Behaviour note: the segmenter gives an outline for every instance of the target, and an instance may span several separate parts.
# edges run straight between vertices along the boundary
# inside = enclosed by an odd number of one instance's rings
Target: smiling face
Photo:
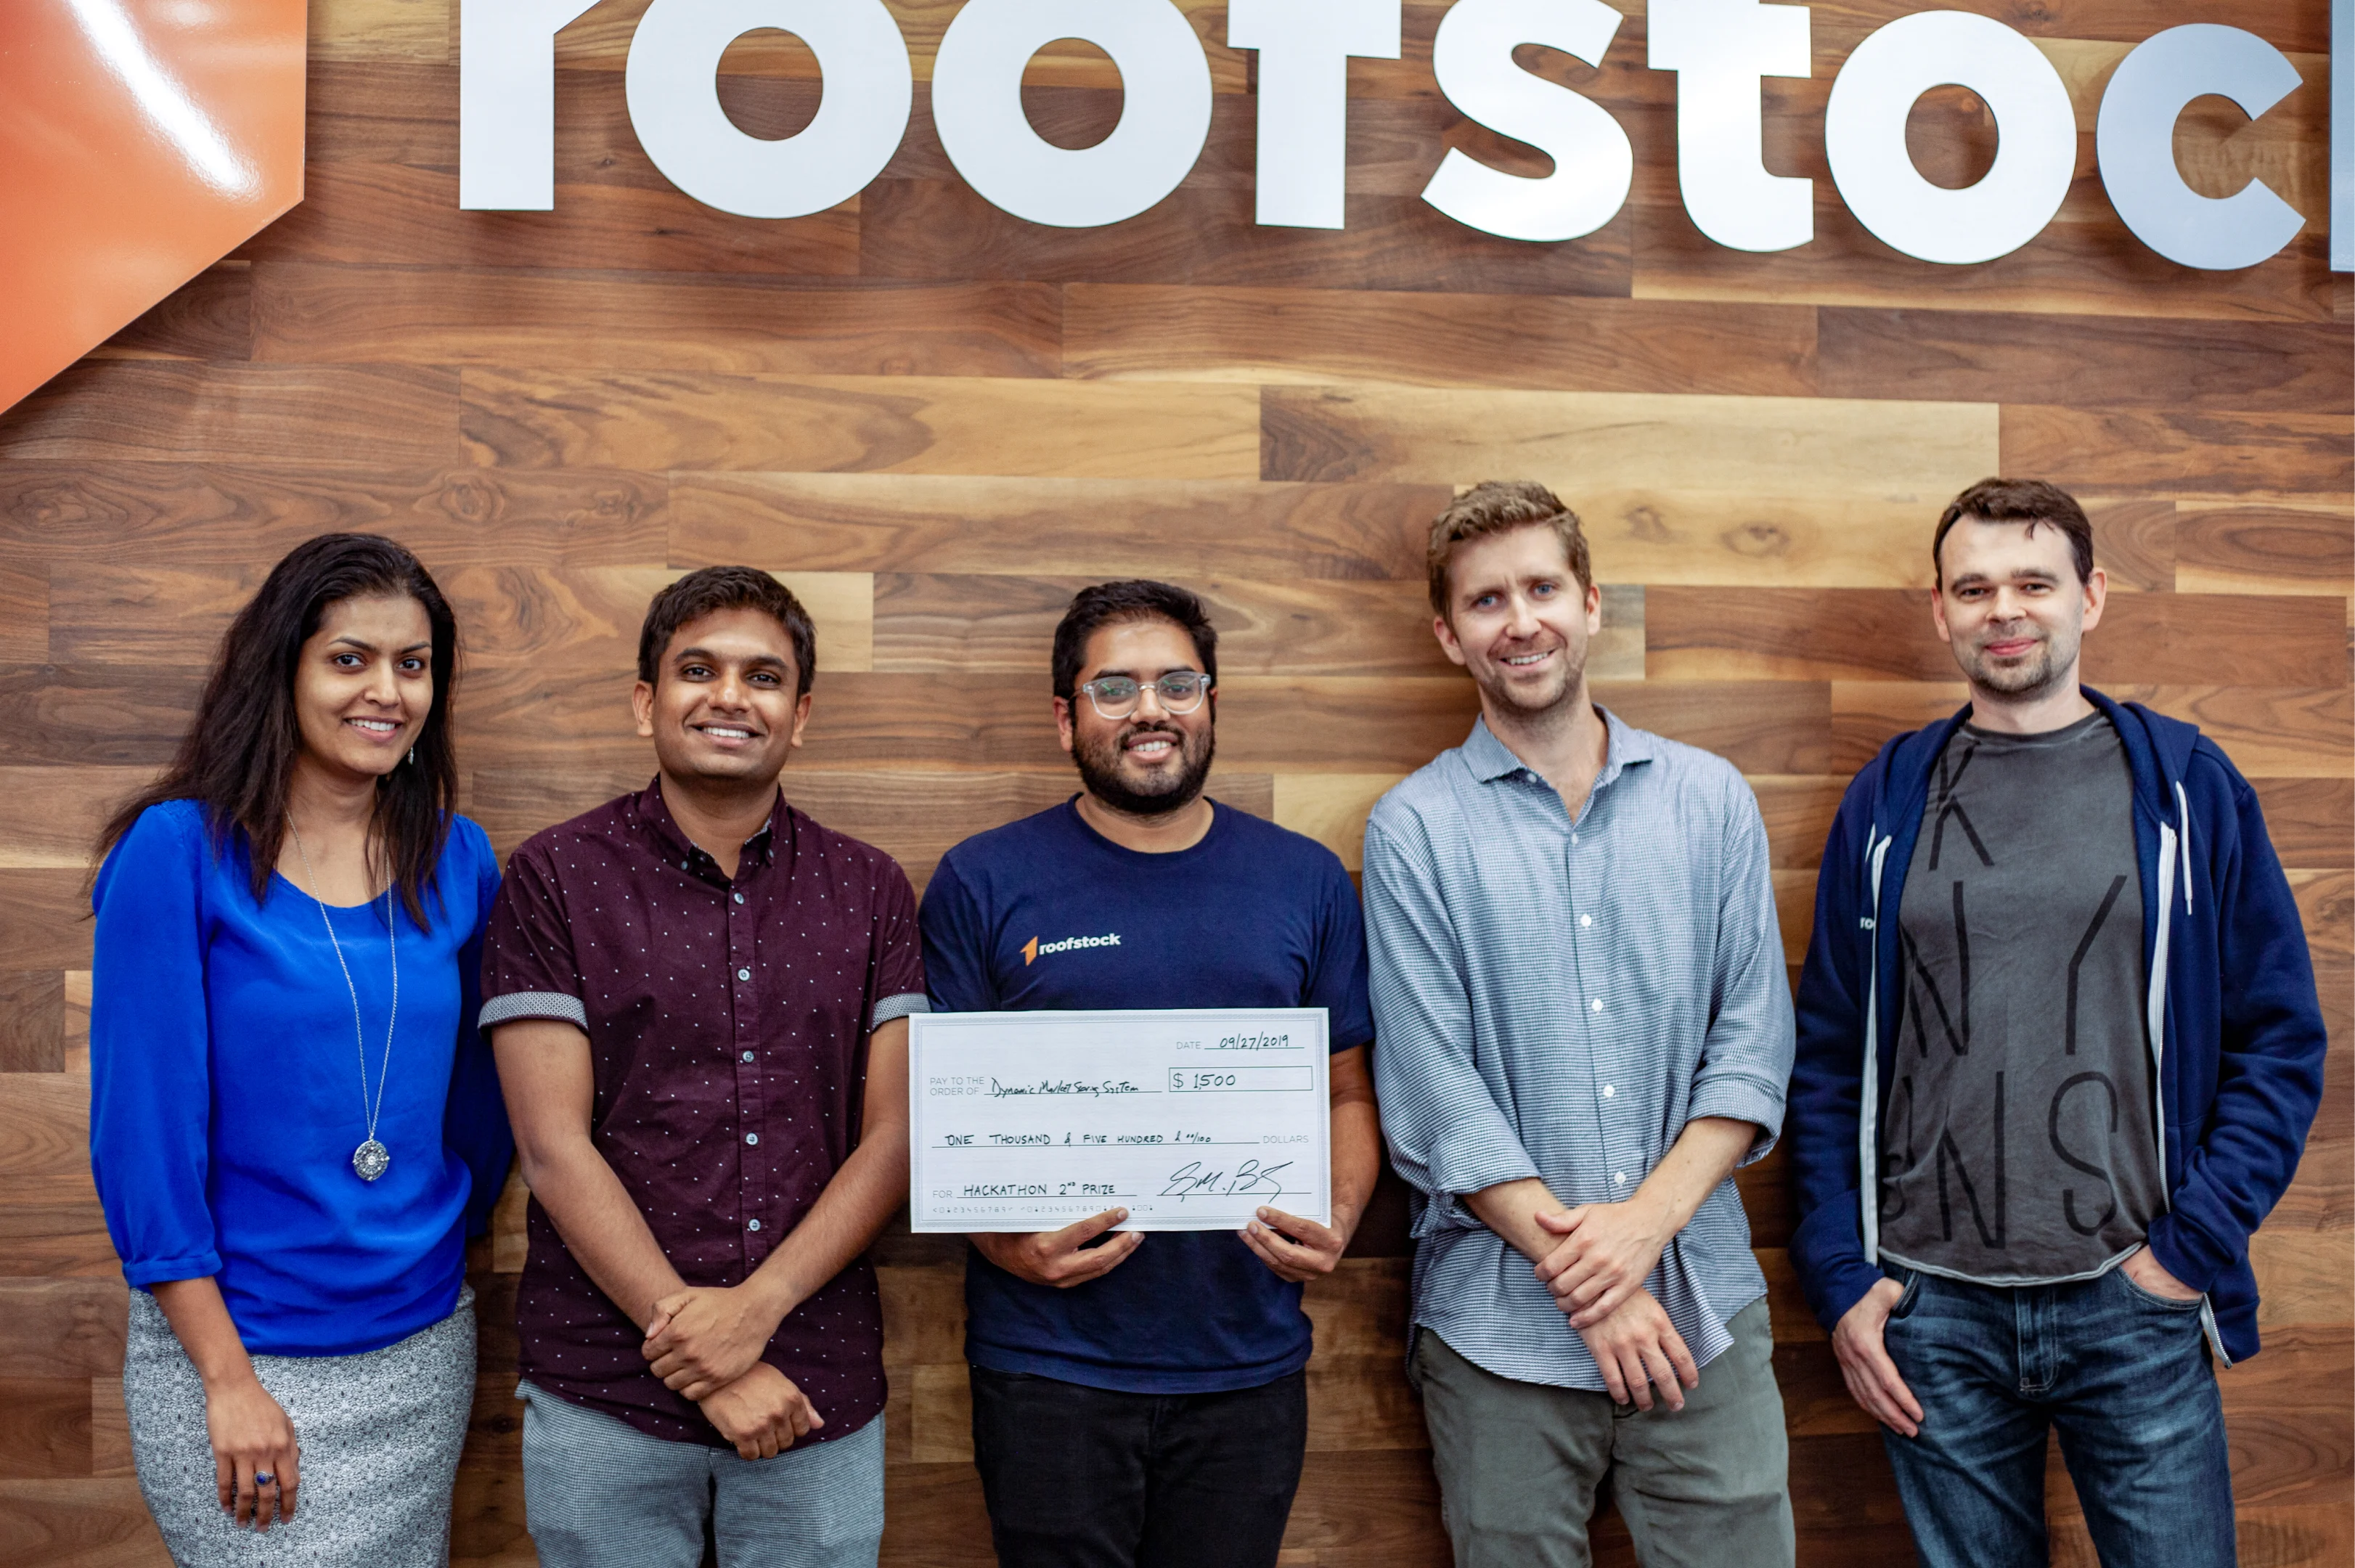
[[[1584,668],[1590,642],[1601,630],[1599,590],[1578,581],[1560,535],[1550,526],[1533,525],[1465,540],[1456,546],[1448,561],[1448,614],[1434,619],[1434,632],[1450,660],[1468,669],[1486,703],[1500,714],[1528,721],[1572,709],[1585,701]]]
[[[2098,624],[2106,593],[2106,575],[2097,568],[2081,583],[2067,536],[2057,527],[1982,522],[1966,517],[1952,528],[1940,549],[1941,585],[1933,592],[1934,624],[1977,693],[2011,702],[2031,701],[2078,684],[2082,634]]]
[[[784,626],[762,610],[741,608],[719,611],[686,624],[674,634],[658,664],[656,682],[637,682],[632,695],[639,736],[652,739],[664,774],[683,781],[755,786],[773,784],[792,748],[798,746],[810,711],[810,695],[795,695],[799,680],[792,637]]]
[[[1079,686],[1110,676],[1126,677],[1146,686],[1135,712],[1121,720],[1106,720],[1098,713],[1084,690],[1055,703],[1062,745],[1073,756],[1088,792],[1108,805],[1132,816],[1157,816],[1184,807],[1198,798],[1215,756],[1214,691],[1188,714],[1169,713],[1151,683],[1172,672],[1200,670],[1199,656],[1188,632],[1174,623],[1158,617],[1103,625],[1091,635],[1076,678]]]
[[[304,642],[297,660],[293,699],[304,754],[308,762],[346,777],[381,777],[400,764],[425,728],[434,700],[432,624],[424,606],[410,597],[372,596],[337,601],[325,606],[318,629]]]

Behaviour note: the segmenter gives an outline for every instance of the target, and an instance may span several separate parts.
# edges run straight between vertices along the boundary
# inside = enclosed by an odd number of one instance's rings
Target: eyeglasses
[[[1124,677],[1104,677],[1079,687],[1099,716],[1111,721],[1129,718],[1137,711],[1146,686],[1151,686],[1163,710],[1173,715],[1189,714],[1200,707],[1213,684],[1210,676],[1192,670],[1172,671],[1147,684]]]

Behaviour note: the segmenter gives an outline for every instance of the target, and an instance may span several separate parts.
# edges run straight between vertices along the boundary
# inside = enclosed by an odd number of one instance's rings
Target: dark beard
[[[1201,794],[1215,755],[1215,728],[1205,727],[1197,739],[1182,731],[1156,725],[1125,730],[1107,741],[1075,738],[1073,757],[1085,788],[1104,805],[1129,816],[1151,817],[1166,815],[1188,806]],[[1127,741],[1138,733],[1167,734],[1178,745],[1184,766],[1167,787],[1156,793],[1143,793],[1130,788],[1118,773],[1118,762]]]

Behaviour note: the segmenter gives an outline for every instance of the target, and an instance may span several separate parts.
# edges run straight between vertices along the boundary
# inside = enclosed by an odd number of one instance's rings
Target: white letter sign
[[[626,95],[633,127],[651,160],[674,184],[707,206],[752,218],[786,219],[825,211],[856,196],[881,172],[900,145],[912,106],[912,72],[903,39],[883,0],[652,0],[634,36],[627,64]],[[717,96],[717,71],[725,50],[741,34],[766,27],[794,33],[817,56],[824,76],[820,110],[809,126],[789,138],[768,140],[747,135],[729,119]]]
[[[1864,40],[1843,66],[1831,92],[1826,118],[1827,153],[1837,187],[1860,223],[1892,248],[1923,260],[1949,264],[1980,263],[2007,254],[2033,240],[2057,213],[2073,177],[2077,145],[2074,113],[2066,86],[2044,55],[2018,32],[1986,16],[1954,11],[1916,13],[1886,25]],[[1976,185],[1961,190],[1944,189],[1921,176],[1906,147],[1906,125],[1913,102],[1934,87],[1952,84],[1966,88],[1985,101],[1998,123],[1999,144],[1993,168]]]
[[[462,209],[552,210],[554,204],[554,34],[594,5],[596,0],[468,0],[461,17],[460,204]]]
[[[1345,226],[1348,58],[1398,59],[1401,50],[1401,0],[1231,0],[1228,22],[1228,46],[1258,51],[1256,220],[1260,225],[1339,229]]]
[[[2138,239],[2160,254],[2188,267],[2231,271],[2254,265],[2279,252],[2304,226],[2305,219],[2261,181],[2252,179],[2230,198],[2205,197],[2187,186],[2175,161],[2174,135],[2177,120],[2192,99],[2208,94],[2223,95],[2254,120],[2303,83],[2296,67],[2274,47],[2243,29],[2202,23],[2166,29],[2135,48],[2117,68],[2105,90],[2098,118],[2097,144],[2102,178],[2114,207]]]
[[[1602,0],[1459,0],[1441,22],[1433,46],[1434,72],[1442,93],[1466,116],[1499,133],[1529,144],[1551,157],[1556,166],[1552,175],[1537,179],[1501,173],[1452,148],[1423,194],[1424,200],[1462,224],[1503,237],[1531,241],[1559,241],[1579,238],[1606,225],[1624,205],[1633,181],[1633,149],[1625,131],[1606,111],[1590,99],[1521,70],[1512,59],[1515,48],[1525,42],[1556,48],[1599,67],[1623,17]]]
[[[1167,0],[969,0],[944,33],[935,61],[932,101],[937,130],[952,164],[978,194],[1009,214],[1043,225],[1084,229],[1114,223],[1144,212],[1175,190],[1198,160],[1211,124],[1213,86],[1206,57],[1188,22]],[[1122,119],[1111,136],[1092,148],[1066,151],[1041,139],[1028,120],[1021,101],[1021,77],[1030,59],[1044,46],[1065,37],[1094,44],[1110,56],[1121,73],[1124,95]]]
[[[1813,239],[1813,183],[1810,179],[1771,176],[1764,169],[1761,79],[1764,76],[1806,78],[1812,75],[1810,12],[1805,5],[1761,5],[1754,0],[1653,0],[1648,16],[1650,68],[1676,71],[1678,179],[1687,211],[1699,230],[1721,246],[1753,251],[1776,251],[1805,244]]]

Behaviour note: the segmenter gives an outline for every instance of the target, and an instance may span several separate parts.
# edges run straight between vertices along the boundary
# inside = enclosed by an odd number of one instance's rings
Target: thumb
[[[1534,1217],[1538,1224],[1549,1232],[1559,1235],[1567,1235],[1572,1232],[1582,1221],[1584,1214],[1583,1207],[1565,1212],[1542,1211],[1537,1211]]]

